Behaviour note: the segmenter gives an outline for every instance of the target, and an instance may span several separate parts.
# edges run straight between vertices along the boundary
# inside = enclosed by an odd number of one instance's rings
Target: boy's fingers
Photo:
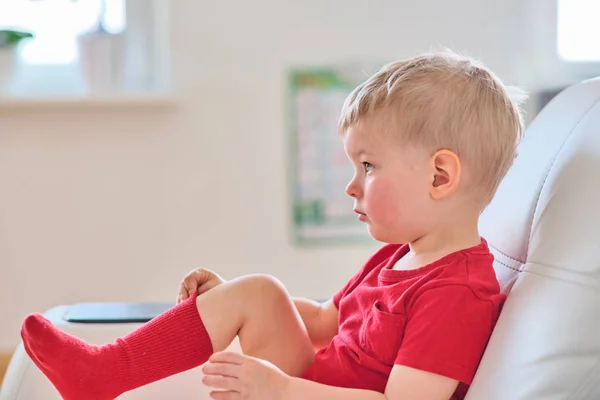
[[[181,301],[185,300],[188,296],[187,289],[186,291],[185,285],[184,287],[183,284],[180,287],[179,297],[181,300]]]
[[[211,280],[213,274],[209,271],[201,268],[202,269],[195,270],[193,273],[194,281],[195,285],[195,289],[199,287],[203,284]]]
[[[217,352],[212,354],[208,360],[212,363],[227,363],[231,364],[240,365],[247,361],[250,357],[234,352],[226,351]]]
[[[202,294],[216,285],[220,279],[212,272],[205,269],[201,268],[191,272],[185,277],[181,283],[179,296],[178,299],[178,303],[185,300],[196,293]]]
[[[186,292],[193,289],[197,288],[198,284],[197,280],[194,274],[188,274],[184,279],[182,283],[182,285],[186,290]]]
[[[202,294],[204,293],[213,287],[207,284],[204,284],[198,288],[198,292],[200,296]]]

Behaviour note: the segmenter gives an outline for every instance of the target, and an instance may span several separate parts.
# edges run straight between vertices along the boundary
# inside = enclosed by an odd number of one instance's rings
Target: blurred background
[[[379,245],[366,237],[364,228],[348,218],[353,203],[344,199],[343,181],[350,176],[341,161],[334,128],[340,103],[348,89],[382,63],[444,46],[481,59],[507,84],[520,86],[531,93],[525,107],[527,123],[556,92],[574,82],[600,75],[600,27],[594,19],[600,11],[598,0],[397,0],[305,0],[207,1],[195,0],[0,0],[0,353],[10,353],[18,343],[20,322],[27,313],[44,311],[56,305],[88,301],[175,301],[179,282],[188,271],[201,266],[215,270],[225,278],[256,272],[270,273],[282,280],[292,295],[325,300],[341,287]]]

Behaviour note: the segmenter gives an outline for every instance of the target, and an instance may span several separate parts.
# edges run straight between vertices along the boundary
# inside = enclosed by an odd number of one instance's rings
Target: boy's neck
[[[438,260],[454,252],[476,246],[481,243],[481,238],[478,229],[478,215],[473,218],[464,218],[459,222],[450,223],[437,227],[437,229],[421,237],[416,241],[409,243],[410,251],[395,264],[394,269],[399,269],[403,270],[420,268]]]

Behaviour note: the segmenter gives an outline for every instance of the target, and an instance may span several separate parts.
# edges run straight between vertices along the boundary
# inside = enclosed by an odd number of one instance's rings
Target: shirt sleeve
[[[403,365],[455,379],[466,384],[471,383],[490,336],[498,313],[497,308],[492,301],[478,298],[469,287],[461,285],[450,285],[430,289],[421,294],[413,305],[408,315],[401,347],[396,357],[395,364]]]

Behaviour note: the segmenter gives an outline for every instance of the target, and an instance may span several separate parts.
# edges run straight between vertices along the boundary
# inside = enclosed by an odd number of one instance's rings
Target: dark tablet
[[[63,317],[63,319],[69,322],[80,323],[145,323],[164,312],[175,305],[174,303],[124,303],[97,302],[93,303],[79,303],[69,306]]]

